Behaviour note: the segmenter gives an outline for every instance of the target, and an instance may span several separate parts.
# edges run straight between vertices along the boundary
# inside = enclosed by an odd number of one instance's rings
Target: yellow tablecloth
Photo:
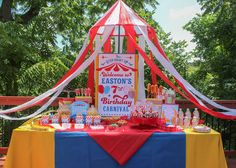
[[[14,130],[12,136],[4,168],[54,168],[54,131],[49,129],[48,131],[40,131],[24,129],[19,128]]]
[[[7,157],[4,168],[55,168],[54,157],[54,149],[55,151],[54,142],[54,130],[50,129],[47,131],[42,131],[32,130],[23,128],[19,128],[14,130],[12,136]],[[222,144],[221,135],[217,132],[212,130],[211,133],[195,133],[190,130],[185,130],[186,136],[186,168],[227,168],[227,166],[225,158]]]
[[[197,133],[193,132],[189,129],[190,130],[185,130],[186,136],[186,168],[227,168],[227,164],[225,158],[222,142],[220,133],[217,132],[211,129],[211,133]]]

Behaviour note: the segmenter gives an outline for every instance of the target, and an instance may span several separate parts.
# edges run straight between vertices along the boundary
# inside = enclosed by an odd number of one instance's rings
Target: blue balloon
[[[107,94],[110,92],[110,86],[105,86],[104,89],[104,93]]]

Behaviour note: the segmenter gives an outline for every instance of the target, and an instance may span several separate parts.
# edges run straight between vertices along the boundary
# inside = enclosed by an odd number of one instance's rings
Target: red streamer
[[[78,61],[74,64],[71,68],[57,83],[54,87],[58,86],[60,84],[68,77],[76,71],[81,65],[84,61],[89,50],[93,44],[94,39],[96,35],[98,28],[98,26],[96,30],[97,31],[92,31],[90,35],[90,41],[88,45],[85,49]]]
[[[111,43],[110,36],[104,45],[104,53],[111,53],[112,52],[111,48],[112,50],[111,45]]]
[[[90,32],[90,41],[88,46],[87,44],[87,46],[82,54],[80,58],[71,68],[56,84],[53,88],[54,88],[63,82],[63,81],[77,70],[83,62],[90,48],[93,43],[95,37],[99,28],[100,27],[96,27],[95,29],[94,27],[94,30]],[[47,97],[43,99],[38,101],[31,105],[29,105],[25,107],[18,110],[19,111],[27,109],[34,106],[38,105],[47,99],[49,97]],[[9,112],[12,113],[17,112],[15,111],[13,112]]]
[[[94,78],[94,64],[95,66],[94,62],[94,60],[91,65],[89,67],[88,78],[87,83],[87,87],[91,89],[91,95],[93,99],[94,96],[94,83],[95,85]],[[94,52],[93,45],[91,45],[90,51],[90,55]]]
[[[122,15],[120,15],[120,19],[124,19],[127,21],[125,22],[131,23],[131,19],[129,18],[129,14],[128,14],[126,9],[125,9],[123,5],[121,5],[121,9],[120,9],[121,11],[120,12],[124,14]],[[131,53],[131,54],[135,53],[135,48],[130,38],[129,37],[128,35],[127,42],[127,53]],[[134,29],[133,30],[133,26],[127,26],[125,25],[123,26],[127,35],[127,30],[129,30],[129,33],[133,36],[131,37],[136,37],[136,33]],[[126,16],[128,17],[123,18],[121,17]],[[136,43],[136,38],[134,39],[135,41]]]
[[[200,109],[205,112],[215,117],[223,119],[234,120],[236,119],[236,116],[232,116],[226,115],[220,112],[217,112],[207,107],[205,107],[199,103],[198,102],[192,95],[184,86],[180,81],[175,78],[176,81],[181,88],[186,92],[189,97],[186,96],[185,98],[190,101],[194,104]],[[165,59],[169,61],[167,57],[162,49],[159,44],[156,37],[153,39],[155,39],[154,42],[157,47],[159,51]],[[157,68],[155,67],[149,66],[151,67],[149,68]],[[172,88],[174,89],[173,86]],[[159,75],[158,73],[157,75]]]
[[[187,98],[187,96],[178,89],[166,76],[157,66],[158,65],[154,64],[155,63],[151,61],[146,54],[135,42],[132,38],[132,37],[129,33],[129,36],[133,44],[138,51],[143,57],[147,65],[152,69],[154,73],[161,77],[163,80],[164,81],[170,86],[177,92],[183,96],[183,97]]]
[[[154,73],[152,69],[151,72],[152,84],[155,84],[153,85],[157,84],[157,77],[155,73]],[[153,35],[152,31],[148,31],[148,36],[151,42],[152,40],[153,42],[152,38],[153,40]],[[154,62],[154,58],[152,53],[150,50],[150,58],[152,62]]]

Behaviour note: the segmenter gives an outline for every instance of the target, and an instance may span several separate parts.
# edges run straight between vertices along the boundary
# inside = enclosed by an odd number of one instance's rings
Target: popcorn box
[[[93,118],[91,116],[87,116],[86,119],[86,125],[92,125],[93,123]]]
[[[83,124],[83,116],[82,115],[80,116],[76,116],[76,124]]]
[[[94,119],[94,125],[100,125],[101,121],[101,117],[99,116],[95,116]]]
[[[53,124],[58,124],[59,122],[59,116],[57,115],[53,115],[51,119]]]
[[[41,124],[44,125],[49,123],[49,116],[47,115],[43,116],[41,118]]]
[[[69,116],[62,116],[61,118],[61,122],[64,123],[69,123],[70,121],[70,120]]]

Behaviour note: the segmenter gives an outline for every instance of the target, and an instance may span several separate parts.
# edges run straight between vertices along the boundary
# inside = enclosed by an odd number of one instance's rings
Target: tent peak
[[[115,28],[120,27],[121,27],[130,26],[134,27],[135,30],[139,29],[136,27],[140,26],[139,27],[151,28],[153,31],[154,29],[140,17],[126,4],[125,4],[123,0],[117,0],[107,12],[97,21],[91,29],[98,28],[99,30],[99,34],[103,34],[103,31],[106,26],[115,26]],[[135,32],[138,34],[140,33]]]

